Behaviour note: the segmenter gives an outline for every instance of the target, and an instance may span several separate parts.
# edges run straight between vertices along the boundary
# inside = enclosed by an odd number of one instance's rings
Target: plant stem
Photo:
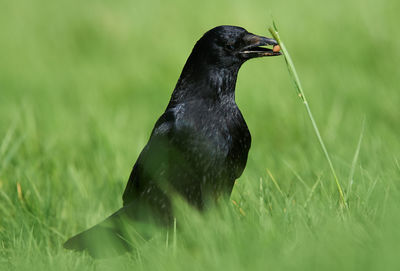
[[[270,27],[269,30],[275,40],[277,41],[281,48],[282,53],[286,62],[289,73],[291,76],[295,85],[295,89],[297,90],[298,95],[301,99],[306,108],[308,115],[310,119],[316,135],[326,158],[337,186],[338,191],[340,196],[340,201],[343,206],[347,207],[343,191],[338,178],[329,154],[322,138],[306,98],[293,62],[287,50],[278,33],[277,28],[274,21],[273,23],[274,28]]]

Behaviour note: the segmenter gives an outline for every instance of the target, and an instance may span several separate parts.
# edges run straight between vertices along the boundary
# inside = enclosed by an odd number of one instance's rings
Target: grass
[[[344,195],[339,181],[335,170],[328,151],[322,138],[318,127],[316,123],[309,105],[305,95],[298,75],[293,62],[290,55],[281,39],[275,22],[272,23],[274,28],[270,27],[269,31],[273,37],[278,43],[282,49],[282,53],[285,59],[288,69],[289,73],[291,76],[295,86],[296,90],[306,109],[314,130],[322,149],[325,156],[327,160],[333,176],[336,183],[340,198],[341,204],[345,207],[347,207]]]
[[[400,208],[398,203],[400,173],[398,107],[400,96],[398,89],[400,44],[397,34],[399,1],[385,0],[380,2],[353,0],[328,3],[305,0],[289,2],[237,1],[170,2],[138,1],[39,1],[2,1],[0,5],[0,270],[315,270],[398,270]],[[279,18],[280,28],[313,107],[313,113],[343,188],[348,209],[342,213],[337,189],[323,154],[315,143],[312,126],[307,115],[291,91],[293,87],[282,56],[251,61],[242,67],[238,78],[236,98],[252,134],[253,141],[246,170],[235,186],[231,205],[218,207],[201,216],[181,203],[176,219],[176,231],[155,233],[152,240],[130,254],[114,259],[95,261],[88,256],[63,250],[60,246],[69,236],[100,221],[121,206],[121,196],[132,166],[147,139],[156,119],[164,109],[184,63],[194,43],[207,29],[220,24],[240,25],[257,34],[269,35],[264,24],[270,13]]]

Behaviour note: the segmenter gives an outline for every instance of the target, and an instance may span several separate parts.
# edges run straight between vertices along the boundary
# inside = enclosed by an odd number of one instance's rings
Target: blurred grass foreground
[[[400,228],[400,168],[399,81],[400,40],[398,34],[400,2],[395,0],[371,1],[238,1],[99,1],[1,0],[0,5],[0,270],[399,270]],[[282,57],[258,59],[245,64],[239,74],[236,97],[253,137],[247,168],[235,186],[231,204],[200,215],[183,207],[177,218],[178,231],[159,234],[132,253],[114,259],[95,261],[86,255],[63,250],[61,245],[68,237],[104,219],[121,205],[121,196],[132,166],[147,140],[156,119],[163,111],[186,59],[198,38],[207,30],[221,24],[239,25],[256,34],[268,35],[271,13],[279,23],[280,33],[291,53],[322,135],[329,150],[348,203],[347,211],[340,207],[336,187],[304,109],[295,94]]]

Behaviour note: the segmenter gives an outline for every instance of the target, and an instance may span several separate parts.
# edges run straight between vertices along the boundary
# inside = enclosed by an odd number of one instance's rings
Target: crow
[[[241,175],[246,165],[251,142],[251,135],[244,119],[235,101],[235,88],[238,72],[243,63],[250,59],[265,56],[276,56],[281,54],[263,46],[278,44],[275,40],[250,33],[241,27],[224,25],[216,27],[208,31],[198,40],[185,64],[165,111],[158,119],[153,129],[148,142],[140,154],[133,168],[123,195],[123,207],[102,222],[70,239],[64,244],[65,248],[75,250],[85,250],[94,257],[103,257],[116,255],[129,250],[136,245],[136,240],[150,238],[152,225],[170,225],[173,215],[172,200],[173,196],[179,196],[196,208],[201,210],[221,199],[229,198],[235,182]]]

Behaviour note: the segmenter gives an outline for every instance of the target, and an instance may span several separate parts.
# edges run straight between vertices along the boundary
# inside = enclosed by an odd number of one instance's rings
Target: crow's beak
[[[260,46],[266,46],[270,45],[274,46],[278,45],[277,41],[273,39],[261,36],[255,35],[250,33],[245,36],[243,40],[245,45],[241,50],[239,54],[243,57],[248,59],[257,57],[270,56],[276,56],[281,55],[281,51],[280,53],[279,50],[274,52],[274,50],[269,48],[263,47]]]

